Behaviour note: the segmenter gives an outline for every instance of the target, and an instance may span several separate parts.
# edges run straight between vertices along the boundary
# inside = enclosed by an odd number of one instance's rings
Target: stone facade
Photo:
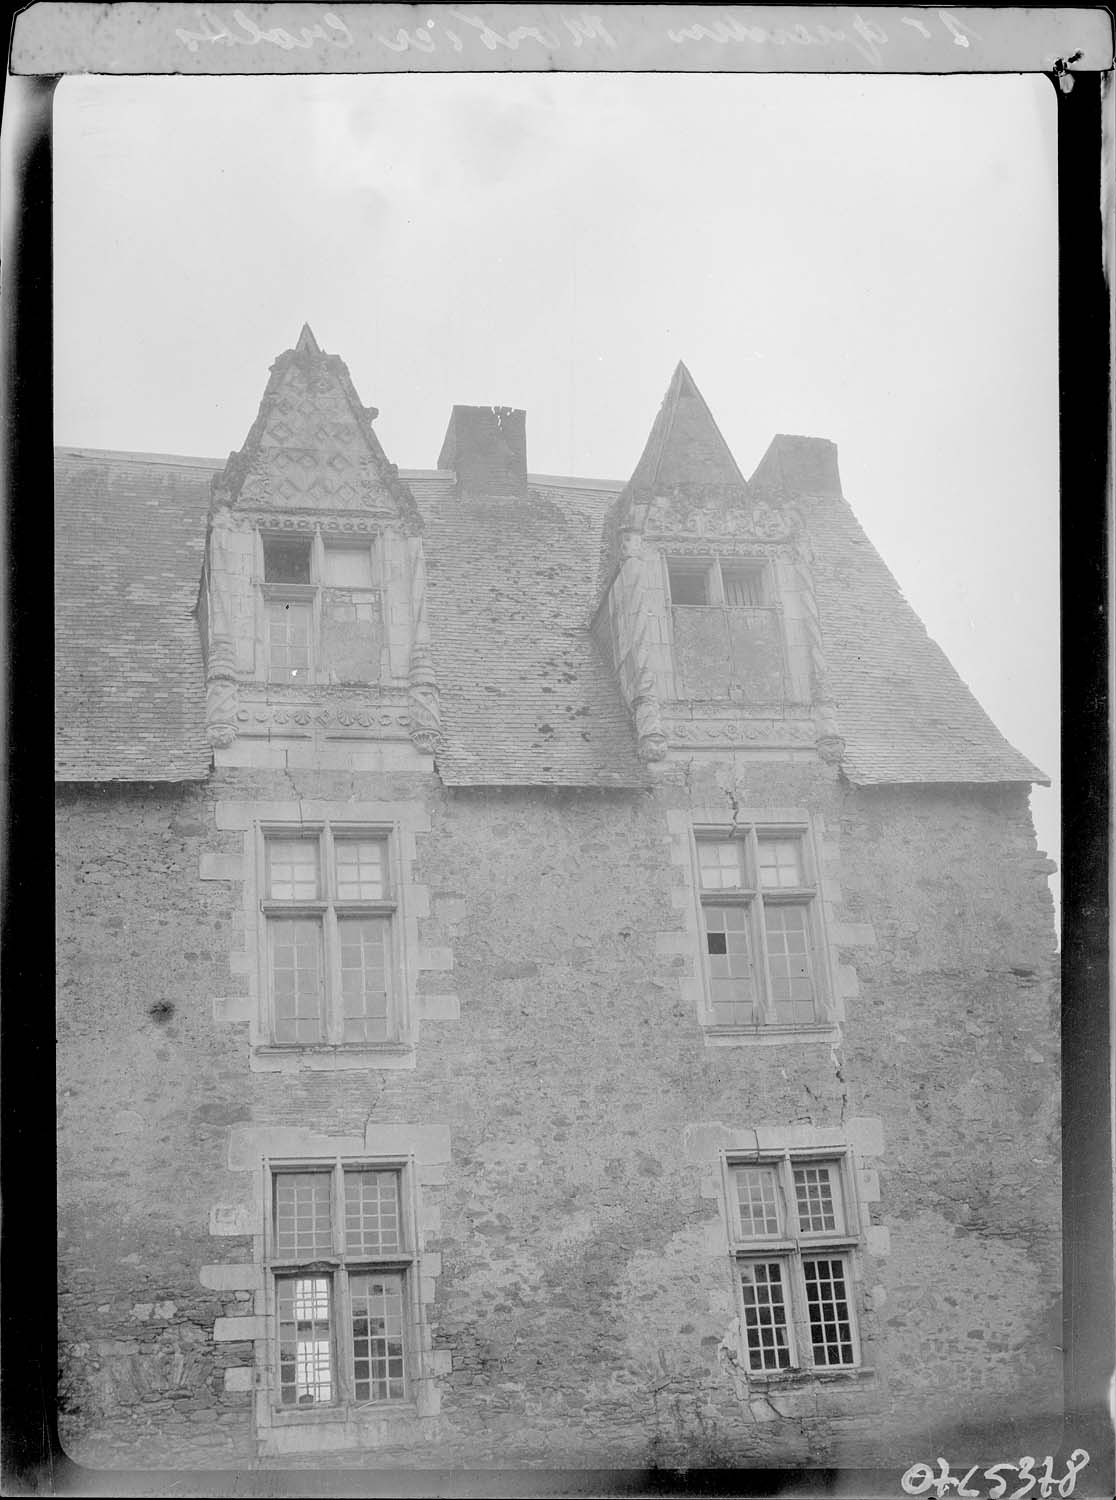
[[[447,554],[428,549],[436,505],[551,505],[527,487],[522,414],[456,409],[446,450],[469,456],[433,505],[374,452],[346,462],[369,486],[391,594],[376,681],[275,684],[255,670],[261,561],[237,564],[228,536],[260,537],[256,513],[284,503],[262,480],[239,508],[228,481],[272,472],[241,455],[218,484],[206,558],[236,580],[200,613],[208,654],[212,769],[194,780],[64,779],[58,798],[59,1028],[62,1435],[68,1454],[95,1467],[618,1467],[909,1462],[1003,1429],[1056,1426],[1060,1393],[1058,1043],[1052,906],[1019,771],[860,785],[843,762],[845,726],[833,704],[812,568],[841,567],[802,542],[812,506],[832,503],[825,481],[765,523],[686,377],[673,387],[680,441],[671,445],[669,412],[627,490],[598,507],[602,586],[581,619],[582,646],[606,661],[631,722],[612,786],[583,771],[554,786],[555,748],[535,725],[535,782],[489,767],[453,712],[454,653],[445,646]],[[394,1178],[405,1227],[393,1258],[372,1267],[403,1287],[405,1392],[361,1400],[352,1335],[330,1324],[330,1390],[284,1403],[282,1283],[274,1183],[299,1170],[336,1183],[361,1169]],[[278,1045],[268,859],[292,830],[328,853],[344,838],[383,842],[392,901],[355,913],[390,925],[387,1032],[370,1040]],[[798,848],[801,867],[781,906],[807,910],[814,1019],[781,1024],[774,1008],[774,921],[752,957],[769,1007],[746,1025],[712,1020],[701,837],[742,848],[745,837]],[[821,1166],[839,1203],[831,1237],[809,1240],[802,1202],[775,1210],[795,1358],[757,1369],[758,1319],[740,1275],[764,1256],[741,1245],[734,1172],[772,1173]],[[707,614],[749,638],[716,669],[672,618],[666,567],[693,515],[704,558],[768,557],[778,683],[726,671],[756,660],[748,606],[719,601]],[[798,1273],[840,1261],[851,1311],[849,1350],[826,1366]],[[521,580],[534,578],[540,633],[569,594],[509,523]],[[332,1309],[368,1271],[347,1260],[335,1236],[299,1273],[329,1283]],[[355,914],[323,873],[299,912],[327,934]],[[302,378],[346,381],[304,334]],[[284,514],[341,515],[305,465],[313,500]],[[490,663],[509,724],[518,712],[510,676]],[[637,508],[669,480],[674,511]],[[491,500],[465,495],[492,471],[500,476]],[[753,920],[771,889],[736,903]],[[706,494],[678,491],[686,465]],[[594,537],[583,553],[591,591]]]

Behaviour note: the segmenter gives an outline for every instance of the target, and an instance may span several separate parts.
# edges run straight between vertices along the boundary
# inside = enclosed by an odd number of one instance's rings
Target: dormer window
[[[382,593],[378,584],[376,559],[371,540],[333,539],[318,533],[296,536],[260,533],[262,560],[262,633],[265,675],[270,683],[293,685],[328,683],[347,685],[371,684],[381,681],[384,638]]]
[[[674,607],[728,606],[733,607],[765,608],[769,606],[765,564],[761,561],[688,557],[666,559],[670,601]]]

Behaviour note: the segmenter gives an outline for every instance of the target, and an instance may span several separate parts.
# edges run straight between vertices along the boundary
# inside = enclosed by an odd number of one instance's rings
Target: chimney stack
[[[437,463],[438,469],[455,470],[458,494],[479,497],[527,497],[527,479],[525,411],[508,407],[455,405]]]

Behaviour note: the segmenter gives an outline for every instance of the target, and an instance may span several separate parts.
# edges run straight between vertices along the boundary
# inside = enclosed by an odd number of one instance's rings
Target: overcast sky
[[[380,408],[377,430],[390,458],[405,468],[433,467],[453,403],[525,406],[531,471],[622,479],[631,473],[678,358],[685,359],[746,475],[777,431],[830,437],[838,444],[845,494],[921,618],[1010,741],[1056,779],[1058,770],[1058,541],[1055,103],[1043,77],[914,76],[545,74],[183,78],[66,77],[55,104],[55,433],[59,444],[222,457],[245,440],[274,359],[309,321],[322,347],[346,360],[361,399]],[[1032,795],[1040,846],[1058,858],[1057,787]]]

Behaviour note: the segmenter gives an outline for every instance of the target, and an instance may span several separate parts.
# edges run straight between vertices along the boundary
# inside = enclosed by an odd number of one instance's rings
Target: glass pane
[[[810,964],[806,906],[780,904],[765,906],[764,916],[772,990],[772,999],[777,1020],[786,1023],[809,1023],[815,1019],[814,988]]]
[[[280,1386],[281,1404],[288,1406],[310,1406],[332,1401],[332,1357],[330,1315],[330,1283],[328,1277],[279,1278],[277,1286]]]
[[[402,1400],[405,1396],[403,1273],[352,1274],[349,1281],[353,1322],[354,1392],[357,1402]]]
[[[738,889],[745,886],[743,858],[745,846],[743,840],[711,840],[703,839],[698,841],[698,849],[701,883],[703,889]]]
[[[267,636],[269,679],[274,682],[309,682],[310,670],[310,644],[312,624],[312,610],[309,604],[290,601],[271,601],[267,607]]]
[[[754,977],[748,935],[749,914],[745,906],[704,906],[703,911],[710,976],[712,1016],[714,1025],[752,1025],[756,1023]]]
[[[342,918],[338,921],[344,1040],[355,1043],[381,1041],[387,1038],[389,1005],[388,990],[389,918]]]
[[[392,1254],[402,1249],[402,1237],[399,1184],[401,1175],[396,1171],[353,1170],[344,1172],[345,1192],[345,1226],[346,1248],[350,1254]]]
[[[845,1264],[841,1258],[805,1260],[803,1265],[814,1362],[818,1366],[848,1365],[854,1362],[854,1358]]]
[[[843,1215],[837,1169],[828,1162],[795,1167],[793,1173],[799,1222],[802,1233],[813,1233],[844,1230]]]
[[[319,895],[319,851],[318,838],[270,838],[267,843],[269,876],[268,895],[270,900],[317,900]]]
[[[762,1167],[736,1167],[733,1172],[739,1210],[740,1236],[744,1239],[776,1235],[780,1232],[775,1168]]]
[[[800,887],[804,882],[802,871],[800,840],[794,838],[786,839],[765,839],[758,840],[758,851],[760,882],[765,888]]]
[[[386,846],[384,840],[339,839],[335,841],[337,893],[337,900],[382,900],[386,895]]]
[[[331,1215],[331,1172],[278,1172],[273,1178],[276,1255],[280,1259],[311,1258],[333,1254]]]
[[[272,1002],[275,1041],[283,1043],[313,1043],[324,1039],[322,1007],[322,934],[318,919],[272,919],[268,923],[271,950]]]
[[[740,1265],[740,1271],[745,1317],[745,1343],[749,1369],[760,1371],[789,1368],[791,1362],[782,1266],[779,1262],[748,1262]]]
[[[371,553],[368,546],[360,548],[343,548],[327,547],[324,554],[325,582],[327,586],[347,588],[372,588],[372,572]]]

